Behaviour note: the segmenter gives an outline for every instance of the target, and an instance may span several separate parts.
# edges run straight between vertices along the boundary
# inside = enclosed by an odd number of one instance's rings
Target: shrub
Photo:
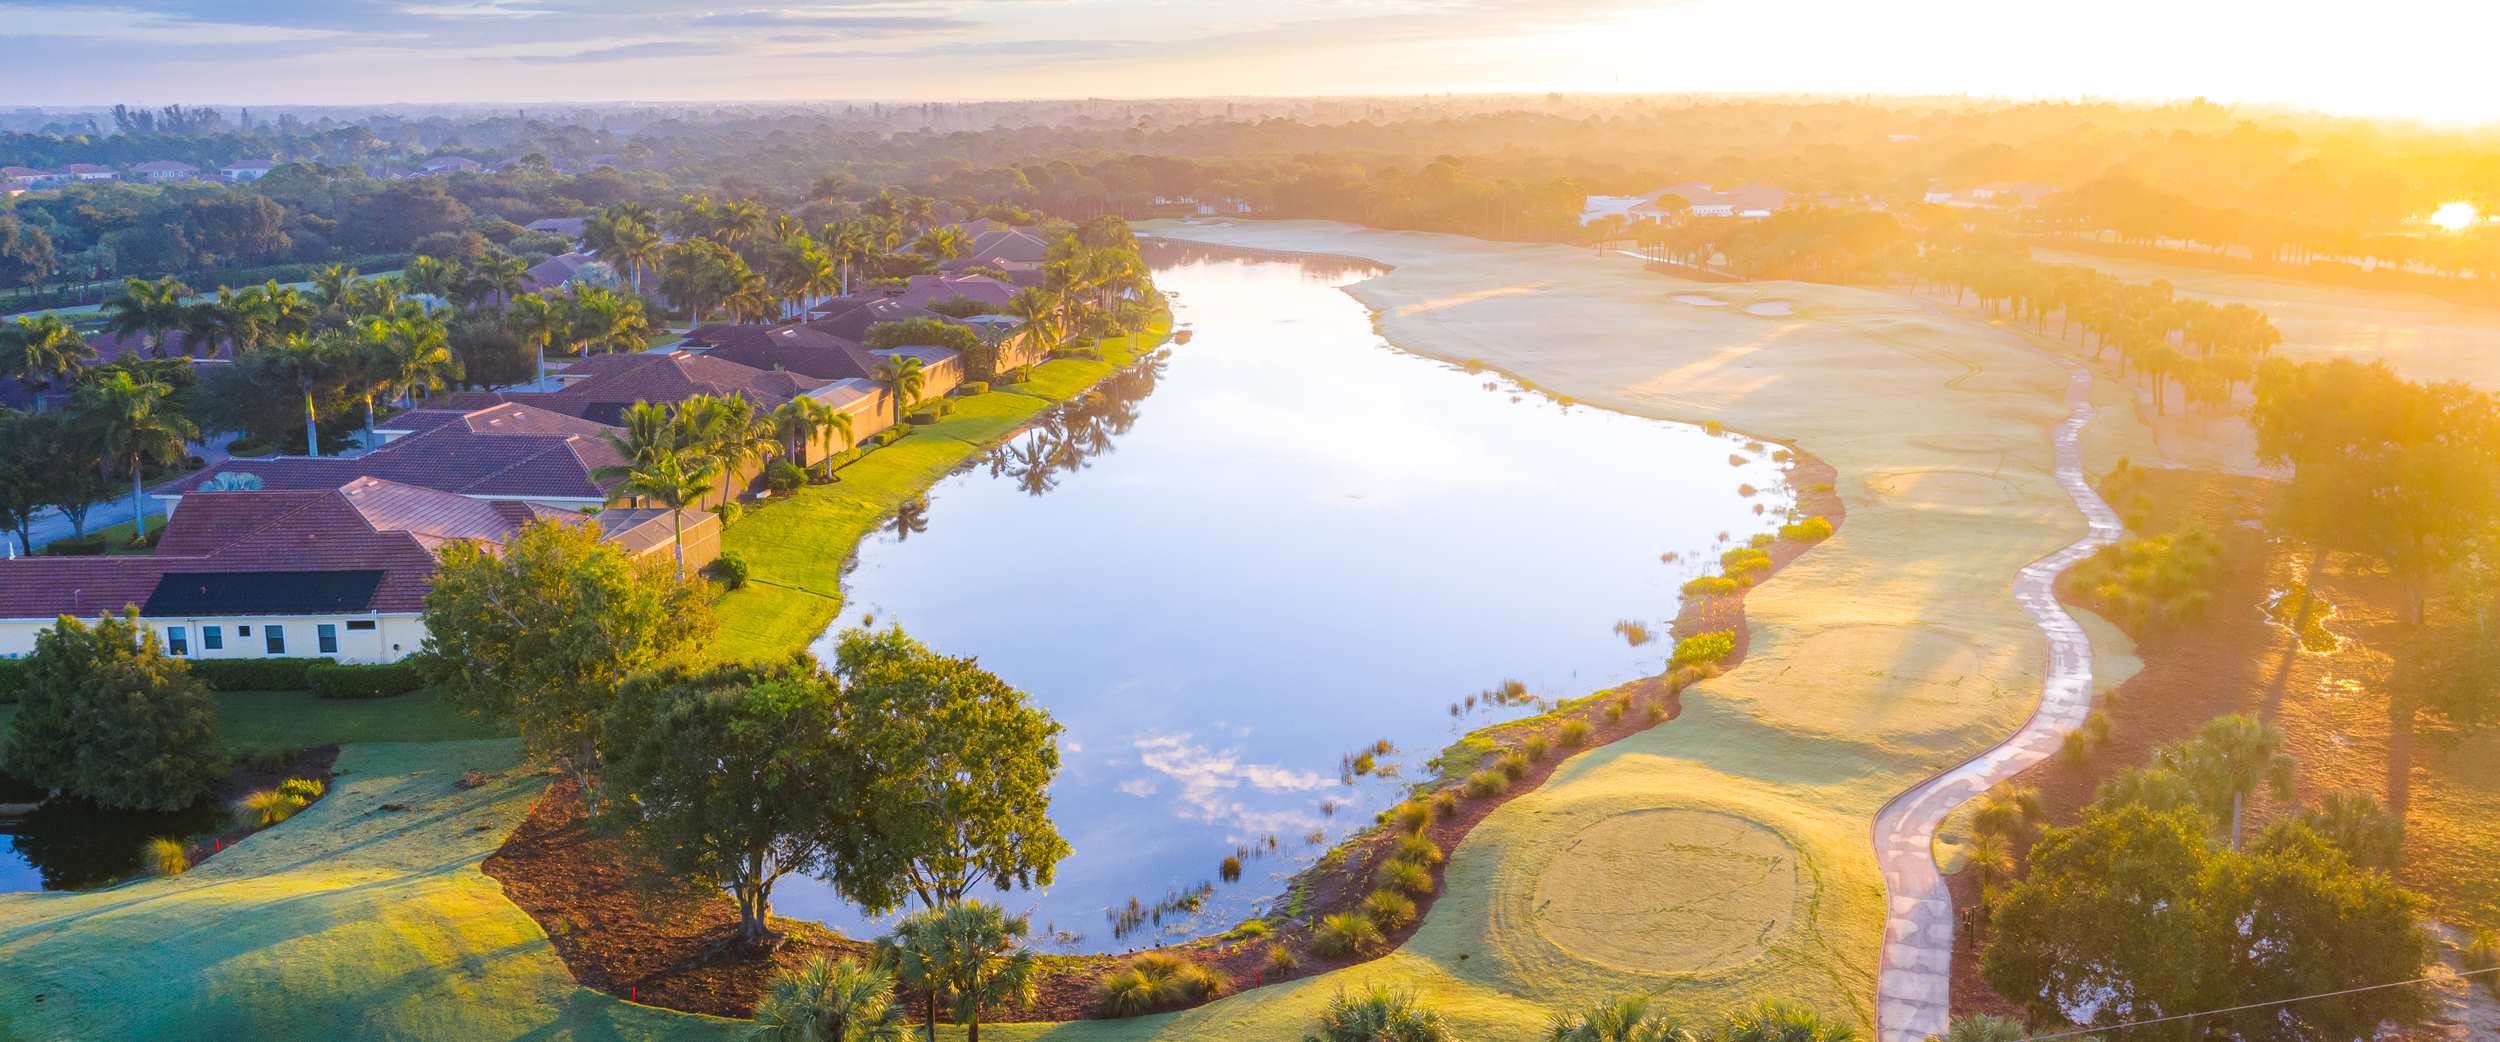
[[[1412,862],[1428,866],[1439,864],[1444,856],[1440,848],[1427,836],[1420,834],[1413,834],[1399,838],[1394,856],[1399,860]]]
[[[2460,954],[2464,971],[2471,972],[2500,967],[2500,931],[2486,928],[2474,930]],[[2481,978],[2482,985],[2495,999],[2500,999],[2500,974],[2487,974]]]
[[[1445,788],[1435,792],[1430,802],[1436,817],[1445,819],[1456,811],[1458,798],[1456,793]]]
[[[975,396],[988,393],[990,389],[990,385],[987,381],[971,380],[959,384],[952,393],[965,397]]]
[[[27,682],[27,674],[24,661],[19,659],[0,659],[0,704],[15,704],[19,699]]]
[[[720,526],[724,528],[729,527],[740,519],[745,511],[744,505],[733,499],[720,505],[715,512],[719,520]]]
[[[1133,1016],[1165,1008],[1198,1003],[1220,995],[1225,989],[1223,980],[1208,966],[1173,954],[1154,952],[1137,956],[1097,981],[1096,994],[1104,1013],[1113,1016]]]
[[[922,408],[914,411],[908,415],[908,422],[917,425],[933,424],[939,419],[939,415],[934,409]]]
[[[277,790],[280,795],[299,800],[307,804],[320,798],[326,793],[326,784],[319,779],[291,778],[281,783]]]
[[[880,448],[890,445],[904,437],[910,433],[910,426],[906,424],[899,424],[880,431],[870,437],[869,443]]]
[[[141,850],[141,862],[143,871],[148,875],[156,877],[169,877],[181,875],[188,870],[190,864],[185,847],[179,840],[160,837],[146,841]]]
[[[330,662],[316,662],[305,670],[306,684],[317,697],[332,699],[370,699],[396,696],[424,687],[427,682],[426,669],[421,662],[405,659],[398,662],[378,664],[350,664]]]
[[[1573,719],[1565,722],[1558,732],[1557,739],[1560,745],[1565,748],[1578,748],[1588,741],[1592,732],[1592,727],[1586,720]]]
[[[1834,531],[1832,523],[1825,517],[1816,514],[1797,522],[1782,525],[1778,531],[1778,537],[1784,540],[1807,543],[1819,542],[1830,537]]]
[[[36,634],[33,654],[24,659],[25,683],[18,709],[0,745],[0,759],[11,773],[29,784],[71,792],[109,808],[172,811],[209,795],[228,772],[214,702],[206,686],[189,674],[183,661],[166,655],[151,629],[140,624],[135,609],[88,623],[67,616]]]
[[[331,664],[329,659],[311,658],[268,658],[258,659],[236,658],[232,659],[206,659],[191,661],[188,666],[190,672],[213,690],[222,692],[241,691],[301,691],[311,689],[310,670],[316,665]]]
[[[1666,719],[1668,714],[1667,708],[1663,703],[1656,701],[1651,701],[1645,704],[1644,716],[1645,722],[1653,725]]]
[[[1279,973],[1288,973],[1299,967],[1299,960],[1288,947],[1282,944],[1273,944],[1268,949],[1265,959],[1269,970]]]
[[[734,590],[742,588],[749,578],[750,566],[742,555],[734,551],[722,553],[706,566],[704,570],[727,589]]]
[[[1522,744],[1521,751],[1531,760],[1543,760],[1551,751],[1550,741],[1542,734],[1528,736]]]
[[[1750,547],[1742,547],[1725,551],[1720,558],[1722,569],[1726,576],[1742,584],[1750,584],[1757,576],[1770,570],[1772,565],[1767,551]]]
[[[1500,772],[1508,781],[1515,782],[1526,777],[1532,766],[1527,757],[1517,752],[1509,752],[1496,759],[1493,769]]]
[[[1269,923],[1263,919],[1254,918],[1243,921],[1221,937],[1226,940],[1240,940],[1264,938],[1271,935],[1272,929]]]
[[[1713,631],[1684,638],[1678,642],[1670,663],[1672,667],[1679,668],[1696,665],[1715,665],[1733,654],[1735,647],[1734,633],[1727,631]]]
[[[1508,789],[1509,781],[1503,774],[1493,770],[1479,770],[1470,775],[1464,784],[1464,788],[1467,795],[1474,798],[1485,798],[1500,794]]]
[[[1325,916],[1315,929],[1312,942],[1314,950],[1329,957],[1342,957],[1365,953],[1377,948],[1383,941],[1381,930],[1367,916],[1351,913],[1340,913]]]
[[[1619,698],[1614,702],[1608,705],[1605,711],[1607,719],[1609,723],[1619,722],[1631,704],[1631,698],[1627,695]]]
[[[1433,811],[1431,805],[1420,801],[1408,800],[1398,805],[1391,814],[1400,833],[1417,833],[1428,827],[1432,819]]]
[[[245,795],[236,806],[236,819],[239,826],[250,829],[264,829],[283,822],[305,807],[309,801],[274,790],[262,790]]]
[[[2208,588],[2221,561],[2220,541],[2200,526],[2192,526],[2175,533],[2130,539],[2107,546],[2073,568],[2067,581],[2087,606],[2111,619],[2135,636],[2185,624],[2200,618],[2210,598]]]
[[[1713,596],[1732,594],[1743,588],[1736,580],[1721,576],[1703,576],[1688,581],[1682,585],[1681,592],[1686,595]]]
[[[1413,923],[1417,914],[1416,906],[1412,899],[1393,890],[1379,889],[1366,896],[1362,904],[1363,914],[1383,932],[1393,932]]]
[[[1776,541],[1775,537],[1767,533],[1753,535],[1748,541],[1748,546],[1757,549],[1768,550]]]
[[[1393,890],[1416,896],[1421,896],[1432,892],[1434,885],[1429,868],[1416,862],[1401,860],[1393,860],[1384,864],[1376,875],[1376,882],[1386,890]]]
[[[776,495],[785,495],[795,491],[806,483],[807,475],[805,470],[793,461],[785,459],[775,462],[766,472],[766,486]]]

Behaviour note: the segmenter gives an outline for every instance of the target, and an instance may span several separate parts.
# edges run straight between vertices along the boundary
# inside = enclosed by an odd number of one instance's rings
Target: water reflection
[[[1386,345],[1342,285],[1378,269],[1338,262],[1247,259],[1206,250],[1158,250],[1156,278],[1196,337],[1112,378],[947,478],[863,544],[845,583],[844,626],[897,622],[941,650],[969,655],[1029,693],[1065,727],[1051,814],[1075,849],[1047,891],[994,895],[1058,947],[1101,952],[1227,928],[1282,895],[1285,881],[1339,837],[1368,824],[1458,733],[1662,669],[1680,586],[1790,510],[1783,464],[1741,438],[1555,402],[1514,382],[1404,354]],[[776,910],[867,936],[879,932],[816,880],[789,880],[776,893]],[[1627,621],[1661,639],[1633,641]]]
[[[63,797],[50,800],[23,817],[0,818],[0,892],[87,889],[124,879],[139,871],[142,844],[155,837],[183,837],[213,831],[225,823],[224,809],[212,802],[171,813],[121,812],[106,810],[81,800]]]

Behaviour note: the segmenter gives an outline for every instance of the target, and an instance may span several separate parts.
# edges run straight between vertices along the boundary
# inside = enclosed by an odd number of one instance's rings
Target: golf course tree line
[[[524,531],[499,556],[468,545],[448,551],[426,607],[428,657],[456,703],[515,723],[532,755],[560,766],[579,784],[597,823],[625,837],[670,876],[719,889],[737,905],[734,942],[762,949],[776,944],[769,904],[775,884],[795,872],[817,875],[873,913],[916,907],[881,945],[884,966],[934,1009],[974,1026],[984,1010],[1028,999],[1038,978],[1023,922],[974,896],[984,890],[1046,885],[1070,848],[1049,821],[1047,788],[1059,765],[1056,724],[1018,692],[968,659],[941,655],[895,629],[845,632],[829,669],[801,655],[770,663],[712,664],[702,661],[713,633],[709,591],[654,562],[637,563],[583,527],[541,523]],[[849,993],[822,980],[774,985],[774,995]]]
[[[2103,785],[2076,825],[2039,832],[2037,799],[2020,788],[1993,793],[1976,808],[1969,865],[1984,878],[1979,922],[1986,982],[2043,1023],[2095,1027],[2202,1012],[2171,1027],[2177,1039],[2322,1041],[2369,1037],[2384,1023],[2417,1024],[2431,1012],[2430,993],[2420,986],[2382,987],[2420,979],[2432,960],[2432,941],[2421,920],[2422,901],[2390,878],[2401,826],[2382,806],[2364,794],[2339,793],[2250,834],[2243,816],[2248,799],[2262,790],[2288,797],[2298,771],[2273,728],[2248,716],[2224,716]]]

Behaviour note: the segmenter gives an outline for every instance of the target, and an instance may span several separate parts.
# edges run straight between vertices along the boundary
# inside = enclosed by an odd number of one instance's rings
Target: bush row
[[[414,691],[427,683],[424,669],[415,661],[403,660],[398,662],[379,664],[352,664],[329,662],[317,662],[306,670],[307,685],[317,697],[333,699],[369,699],[390,697]]]

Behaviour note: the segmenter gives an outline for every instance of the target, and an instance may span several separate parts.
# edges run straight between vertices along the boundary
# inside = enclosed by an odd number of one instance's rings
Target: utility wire
[[[2017,1042],[2039,1042],[2119,1031],[2205,1016],[2221,1015],[2299,1002],[2435,982],[2450,978],[2426,976],[2404,981],[2378,984],[2217,1009],[2178,1014],[2093,1028],[2082,1028],[2047,1034],[2027,1036]],[[2454,977],[2460,979],[2500,972],[2500,965],[2487,968],[2456,973]]]

